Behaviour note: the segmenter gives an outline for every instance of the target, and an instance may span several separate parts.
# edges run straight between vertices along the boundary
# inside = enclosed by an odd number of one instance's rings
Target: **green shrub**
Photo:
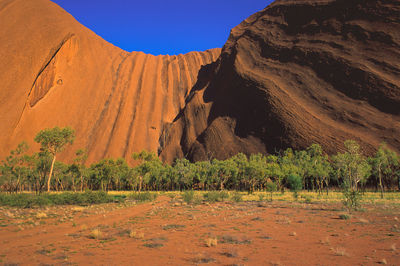
[[[229,199],[230,195],[229,194],[227,191],[221,191],[219,192],[221,201],[225,201],[225,200]]]
[[[304,195],[300,197],[303,198],[306,204],[307,203],[312,203],[312,197],[307,195]]]
[[[148,201],[153,201],[157,198],[157,194],[155,193],[145,192],[142,192],[138,193],[134,193],[130,194],[128,198],[134,200],[141,202]]]
[[[212,203],[222,201],[229,198],[229,194],[225,191],[211,191],[204,194],[204,196],[205,200]]]
[[[0,205],[5,206],[18,207],[22,208],[41,207],[51,205],[82,205],[95,204],[106,203],[116,201],[113,197],[109,195],[104,192],[90,192],[78,193],[65,192],[57,194],[45,194],[37,195],[24,193],[18,194],[0,194]]]
[[[290,190],[294,192],[294,191],[298,191],[302,189],[302,180],[300,176],[293,174],[292,174],[288,176],[287,180]]]
[[[263,193],[259,194],[258,195],[259,201],[264,201],[265,195],[266,194],[261,194]]]
[[[339,217],[340,219],[345,220],[349,220],[351,218],[350,215],[346,214],[340,214]]]
[[[235,202],[242,202],[243,200],[243,196],[242,194],[238,192],[234,192],[232,196],[232,200]]]
[[[276,183],[275,183],[271,181],[269,181],[268,183],[267,181],[266,188],[267,190],[270,194],[270,199],[269,199],[272,203],[273,197],[273,192],[277,190],[277,186]]]
[[[287,179],[290,190],[293,192],[293,195],[296,200],[298,199],[298,191],[302,189],[302,180],[300,176],[294,174],[290,174]]]
[[[189,190],[191,191],[185,191],[182,195],[183,200],[187,203],[190,204],[193,202],[194,196],[195,194],[193,190]]]
[[[343,193],[344,197],[343,204],[348,210],[355,210],[359,209],[360,205],[360,202],[362,197],[361,193],[357,191],[345,190]]]

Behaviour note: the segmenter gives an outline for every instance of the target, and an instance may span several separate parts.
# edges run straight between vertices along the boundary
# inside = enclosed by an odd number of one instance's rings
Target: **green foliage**
[[[356,141],[345,141],[345,152],[330,157],[324,152],[319,144],[313,144],[305,150],[294,151],[290,148],[273,155],[254,154],[249,156],[240,153],[226,160],[201,161],[193,163],[184,158],[176,160],[173,165],[164,164],[155,153],[144,151],[131,155],[137,165],[131,168],[123,158],[117,159],[107,158],[94,163],[88,168],[85,164],[88,156],[86,150],[78,150],[70,165],[56,160],[56,154],[74,140],[74,131],[69,128],[57,128],[41,130],[34,139],[41,144],[41,151],[28,156],[27,152],[29,147],[26,143],[22,143],[0,164],[0,190],[12,193],[18,193],[24,191],[36,191],[37,195],[42,192],[47,183],[47,187],[59,191],[111,190],[156,191],[178,190],[185,191],[182,196],[186,202],[202,202],[192,190],[204,190],[211,191],[205,195],[206,199],[213,202],[226,200],[230,196],[226,190],[247,191],[251,194],[255,191],[268,191],[272,201],[273,191],[283,191],[286,186],[295,192],[301,188],[318,191],[320,195],[325,188],[327,193],[331,185],[343,187],[344,192],[358,191],[366,185],[377,184],[381,189],[382,197],[385,188],[393,188],[393,183],[399,182],[400,170],[399,156],[383,144],[374,157],[368,159],[363,156]]]
[[[112,189],[112,188],[116,188],[117,190],[121,190],[121,183],[125,183],[129,177],[131,173],[129,167],[124,159],[121,158],[116,160],[112,159],[104,159],[97,163],[91,165],[90,170],[90,180],[92,184],[92,188],[99,189],[103,191],[108,191]]]
[[[343,180],[343,191],[344,199],[343,203],[345,207],[349,209],[349,210],[358,208],[361,200],[361,195],[358,190],[359,185],[363,185],[365,183],[371,172],[371,167],[368,162],[362,154],[359,147],[358,143],[352,140],[349,140],[344,142],[346,150],[346,153],[339,153],[335,156],[333,158],[334,163],[338,177]]]
[[[306,160],[309,159],[305,163],[306,168],[305,173],[308,176],[318,185],[318,191],[321,195],[322,190],[324,186],[328,187],[329,183],[330,173],[332,172],[332,168],[329,161],[328,156],[323,154],[321,146],[317,144],[313,144],[307,149],[307,153]]]
[[[340,219],[345,220],[349,220],[351,218],[350,215],[346,214],[340,214],[339,217]]]
[[[360,192],[358,191],[349,190],[345,190],[343,193],[344,197],[343,204],[349,211],[359,209],[362,196]]]
[[[234,202],[242,202],[243,200],[243,195],[240,193],[235,191],[232,196],[233,197],[231,197]]]
[[[30,173],[29,165],[30,157],[25,153],[28,151],[29,147],[26,142],[23,142],[18,145],[16,149],[11,151],[9,155],[0,167],[0,185],[4,186],[8,192],[17,192],[21,190],[21,186],[26,182]]]
[[[128,200],[129,199],[141,202],[149,201],[153,201],[157,198],[157,194],[156,193],[146,192],[142,192],[138,193],[133,193],[128,196]]]
[[[369,161],[372,166],[372,172],[376,179],[376,184],[380,184],[379,185],[381,192],[381,198],[383,198],[384,190],[384,185],[391,187],[394,182],[399,181],[400,175],[400,159],[398,155],[393,151],[389,149],[385,143],[382,143],[377,151],[375,156],[369,159]]]
[[[307,204],[312,203],[312,199],[311,196],[305,195],[300,196],[304,199],[305,203],[309,203]]]
[[[206,193],[203,196],[205,200],[212,203],[217,202],[224,201],[224,200],[229,198],[229,194],[225,191],[210,191]]]
[[[185,191],[182,195],[182,197],[184,201],[185,202],[189,204],[191,204],[193,202],[195,193],[193,192],[195,191],[191,190],[189,191]]]
[[[19,207],[23,208],[40,207],[51,205],[82,205],[97,204],[111,202],[115,202],[116,200],[114,197],[110,196],[103,192],[93,192],[89,191],[82,193],[75,193],[67,192],[56,194],[47,194],[35,195],[26,193],[14,194],[6,194],[0,193],[0,205],[3,206]]]
[[[358,143],[352,140],[345,141],[346,153],[339,153],[335,156],[333,158],[334,163],[338,177],[342,179],[344,186],[346,190],[357,191],[360,184],[363,185],[367,179],[370,175],[371,167],[361,152]]]
[[[302,182],[301,177],[295,174],[291,174],[290,176],[289,174],[287,181],[288,179],[288,184],[290,189],[293,193],[294,198],[297,200],[298,198],[298,191],[302,189]]]
[[[294,192],[298,191],[302,189],[302,182],[301,177],[295,174],[292,174],[288,176],[288,179],[287,179],[290,190]]]
[[[276,183],[275,183],[270,180],[269,180],[266,185],[266,188],[269,193],[270,193],[270,197],[269,201],[271,201],[272,203],[273,199],[273,192],[277,190],[277,186]]]
[[[197,194],[192,190],[188,191],[185,191],[182,195],[183,201],[189,204],[201,204],[202,200],[202,196],[198,194]]]
[[[153,161],[158,159],[157,155],[155,153],[146,151],[142,151],[139,153],[134,153],[132,154],[132,158],[136,160],[147,161]]]
[[[37,134],[35,138],[34,137],[35,142],[40,143],[42,150],[48,151],[53,155],[55,155],[63,150],[66,144],[72,144],[75,138],[75,134],[74,130],[69,127],[62,128],[56,127],[55,128],[42,130]]]
[[[62,128],[56,127],[54,128],[41,130],[36,136],[34,141],[41,144],[41,151],[45,152],[49,152],[53,157],[48,178],[47,185],[47,191],[50,192],[50,184],[53,171],[54,164],[56,159],[56,154],[60,152],[64,149],[65,145],[73,143],[75,138],[75,134],[74,130],[68,127]]]

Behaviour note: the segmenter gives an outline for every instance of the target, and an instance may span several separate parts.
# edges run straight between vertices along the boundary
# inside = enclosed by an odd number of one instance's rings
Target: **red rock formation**
[[[371,153],[383,140],[396,150],[400,152],[400,2],[396,0],[278,0],[262,11],[255,14],[233,29],[218,61],[204,68],[186,106],[173,124],[169,125],[160,140],[163,147],[161,157],[170,162],[176,157],[188,156],[191,160],[201,160],[213,157],[225,158],[237,153],[271,152],[288,147],[302,149],[313,143],[320,143],[328,152],[333,153],[342,148],[345,139],[354,139],[360,142],[367,153]]]
[[[72,126],[78,135],[75,144],[63,154],[69,159],[77,148],[88,148],[90,162],[106,157],[129,157],[132,152],[144,149],[160,152],[161,157],[169,162],[178,157],[186,156],[193,160],[228,157],[237,153],[271,152],[288,147],[299,149],[318,142],[330,153],[341,149],[344,139],[357,139],[368,153],[372,152],[381,141],[385,141],[393,148],[400,152],[400,6],[398,0],[280,0],[250,17],[234,29],[220,56],[220,49],[175,56],[153,56],[138,52],[128,53],[108,43],[80,24],[61,8],[47,0],[0,0],[0,82],[0,155],[4,156],[22,140],[28,140],[32,144],[35,135],[40,129],[57,126]]]
[[[37,147],[33,142],[34,135],[42,129],[57,126],[70,126],[76,130],[77,138],[74,145],[66,150],[64,157],[70,158],[77,148],[88,148],[90,162],[106,157],[122,157],[129,158],[132,152],[146,149],[156,152],[159,146],[158,141],[165,123],[171,122],[185,105],[185,98],[196,81],[199,68],[216,60],[220,52],[220,48],[201,52],[192,52],[184,55],[172,56],[154,56],[138,52],[128,53],[108,43],[80,24],[70,15],[55,4],[47,0],[0,0],[0,79],[1,83],[0,96],[0,153],[3,157],[23,139]]]

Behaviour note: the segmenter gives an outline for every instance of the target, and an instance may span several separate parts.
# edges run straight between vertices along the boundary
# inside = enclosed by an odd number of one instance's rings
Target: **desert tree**
[[[33,186],[36,192],[40,194],[44,188],[46,182],[46,178],[48,175],[50,171],[51,163],[52,157],[51,159],[51,154],[47,151],[39,151],[41,152],[35,153],[29,157],[29,162],[31,171],[30,172],[28,176],[28,180]]]
[[[18,145],[16,149],[11,151],[9,156],[5,160],[1,166],[0,170],[2,182],[4,187],[10,192],[18,192],[18,190],[21,190],[22,184],[25,180],[27,176],[29,170],[27,166],[28,161],[29,157],[26,153],[28,151],[29,147],[26,142],[23,142]]]
[[[177,159],[174,164],[174,169],[177,176],[179,188],[179,190],[184,190],[191,189],[193,184],[194,174],[195,173],[194,168],[194,164],[190,163],[190,161],[184,158],[180,159]]]
[[[232,157],[233,162],[236,164],[237,171],[236,178],[232,183],[233,184],[235,189],[241,189],[246,187],[247,179],[248,181],[247,174],[247,168],[249,163],[246,155],[242,153],[239,153]]]
[[[265,159],[267,160],[266,169],[266,177],[273,181],[273,182],[276,186],[277,190],[283,190],[283,185],[284,173],[279,162],[280,160],[278,156],[274,155],[270,155]]]
[[[87,168],[85,165],[86,159],[87,161],[88,155],[87,150],[83,149],[78,149],[75,154],[75,159],[74,157],[73,163],[70,168],[70,171],[74,173],[75,175],[73,176],[79,176],[80,182],[80,190],[82,193],[84,186],[84,180],[86,176],[87,178]],[[74,185],[74,190],[75,188],[75,183]]]
[[[399,158],[397,154],[393,151],[389,149],[385,143],[382,143],[376,153],[374,157],[370,158],[370,162],[372,166],[373,173],[378,179],[376,183],[379,184],[381,196],[383,199],[384,191],[384,179],[391,185],[395,178],[398,173],[399,163]]]
[[[344,192],[344,198],[345,196],[344,205],[349,208],[349,210],[358,208],[359,203],[361,195],[359,194],[358,189],[359,184],[364,184],[367,179],[370,175],[371,171],[371,166],[361,152],[359,144],[353,140],[347,140],[344,144],[346,151],[343,153],[338,153],[337,155],[333,156],[334,166],[336,169],[338,177],[343,180]]]
[[[202,190],[205,188],[207,179],[210,174],[210,169],[212,169],[212,166],[210,161],[197,161],[199,162],[195,162],[195,166],[194,168],[195,170],[194,175],[194,179],[193,181],[196,187],[194,187],[194,189],[196,188]]]
[[[44,151],[48,151],[52,156],[52,161],[48,178],[47,183],[47,191],[50,192],[50,184],[54,166],[56,159],[56,155],[64,149],[67,144],[72,144],[75,138],[75,134],[74,130],[69,127],[62,128],[56,127],[54,128],[41,130],[36,136],[34,140],[41,145],[41,149]]]
[[[328,195],[328,189],[330,173],[331,173],[332,169],[327,155],[323,153],[322,147],[318,144],[312,144],[307,150],[309,162],[306,166],[307,171],[308,175],[312,177],[317,182],[318,191],[320,195],[325,184],[327,191]]]
[[[267,177],[266,157],[264,155],[260,154],[254,154],[250,156],[246,170],[247,177],[249,185],[248,189],[249,193],[253,193],[255,189],[256,186],[262,184],[266,183]]]
[[[69,165],[59,161],[56,161],[54,165],[53,174],[55,178],[53,179],[54,181],[54,186],[52,187],[55,187],[56,191],[63,191],[72,186],[70,185],[74,183],[73,177],[69,171]]]
[[[147,184],[150,179],[151,172],[154,161],[159,161],[159,160],[158,156],[154,153],[152,152],[142,151],[139,153],[133,153],[131,157],[135,160],[139,162],[139,165],[135,167],[132,172],[131,181],[133,177],[136,181],[130,182],[136,184],[138,188],[138,191],[141,192],[143,185],[147,185]]]
[[[358,191],[358,185],[363,184],[370,175],[371,171],[371,167],[366,159],[361,152],[359,144],[353,140],[348,140],[344,143],[346,150],[344,153],[339,153],[333,157],[334,164],[339,177],[341,178],[346,188],[348,188],[353,191]]]

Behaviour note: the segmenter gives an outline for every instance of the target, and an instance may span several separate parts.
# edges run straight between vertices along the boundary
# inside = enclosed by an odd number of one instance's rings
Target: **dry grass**
[[[47,218],[47,214],[43,212],[40,212],[36,214],[36,218],[38,219]]]
[[[330,244],[330,240],[329,237],[324,238],[326,239],[320,241],[321,244],[328,245]]]
[[[87,230],[88,228],[89,227],[85,224],[83,224],[80,226],[80,230],[83,231]]]
[[[77,207],[73,207],[71,210],[75,212],[80,212],[85,210],[85,208],[81,206],[75,206]]]
[[[291,224],[291,220],[287,217],[284,217],[284,218],[276,220],[277,223],[280,224]]]
[[[101,231],[99,229],[95,229],[91,231],[89,235],[89,238],[95,239],[99,239],[102,238],[102,234],[103,235]]]
[[[338,256],[347,256],[348,258],[349,254],[345,251],[347,250],[343,247],[337,247],[335,248],[331,248],[331,249],[337,257]]]
[[[130,230],[129,232],[129,236],[130,238],[139,239],[143,239],[144,237],[144,233],[142,232],[137,232],[134,230]]]
[[[293,236],[297,236],[297,233],[296,232],[292,232],[288,235]]]
[[[397,250],[396,245],[396,243],[393,243],[391,246],[391,250],[394,251],[396,251]]]
[[[205,243],[207,247],[214,247],[218,245],[218,239],[216,238],[207,238],[205,242],[207,243]]]

